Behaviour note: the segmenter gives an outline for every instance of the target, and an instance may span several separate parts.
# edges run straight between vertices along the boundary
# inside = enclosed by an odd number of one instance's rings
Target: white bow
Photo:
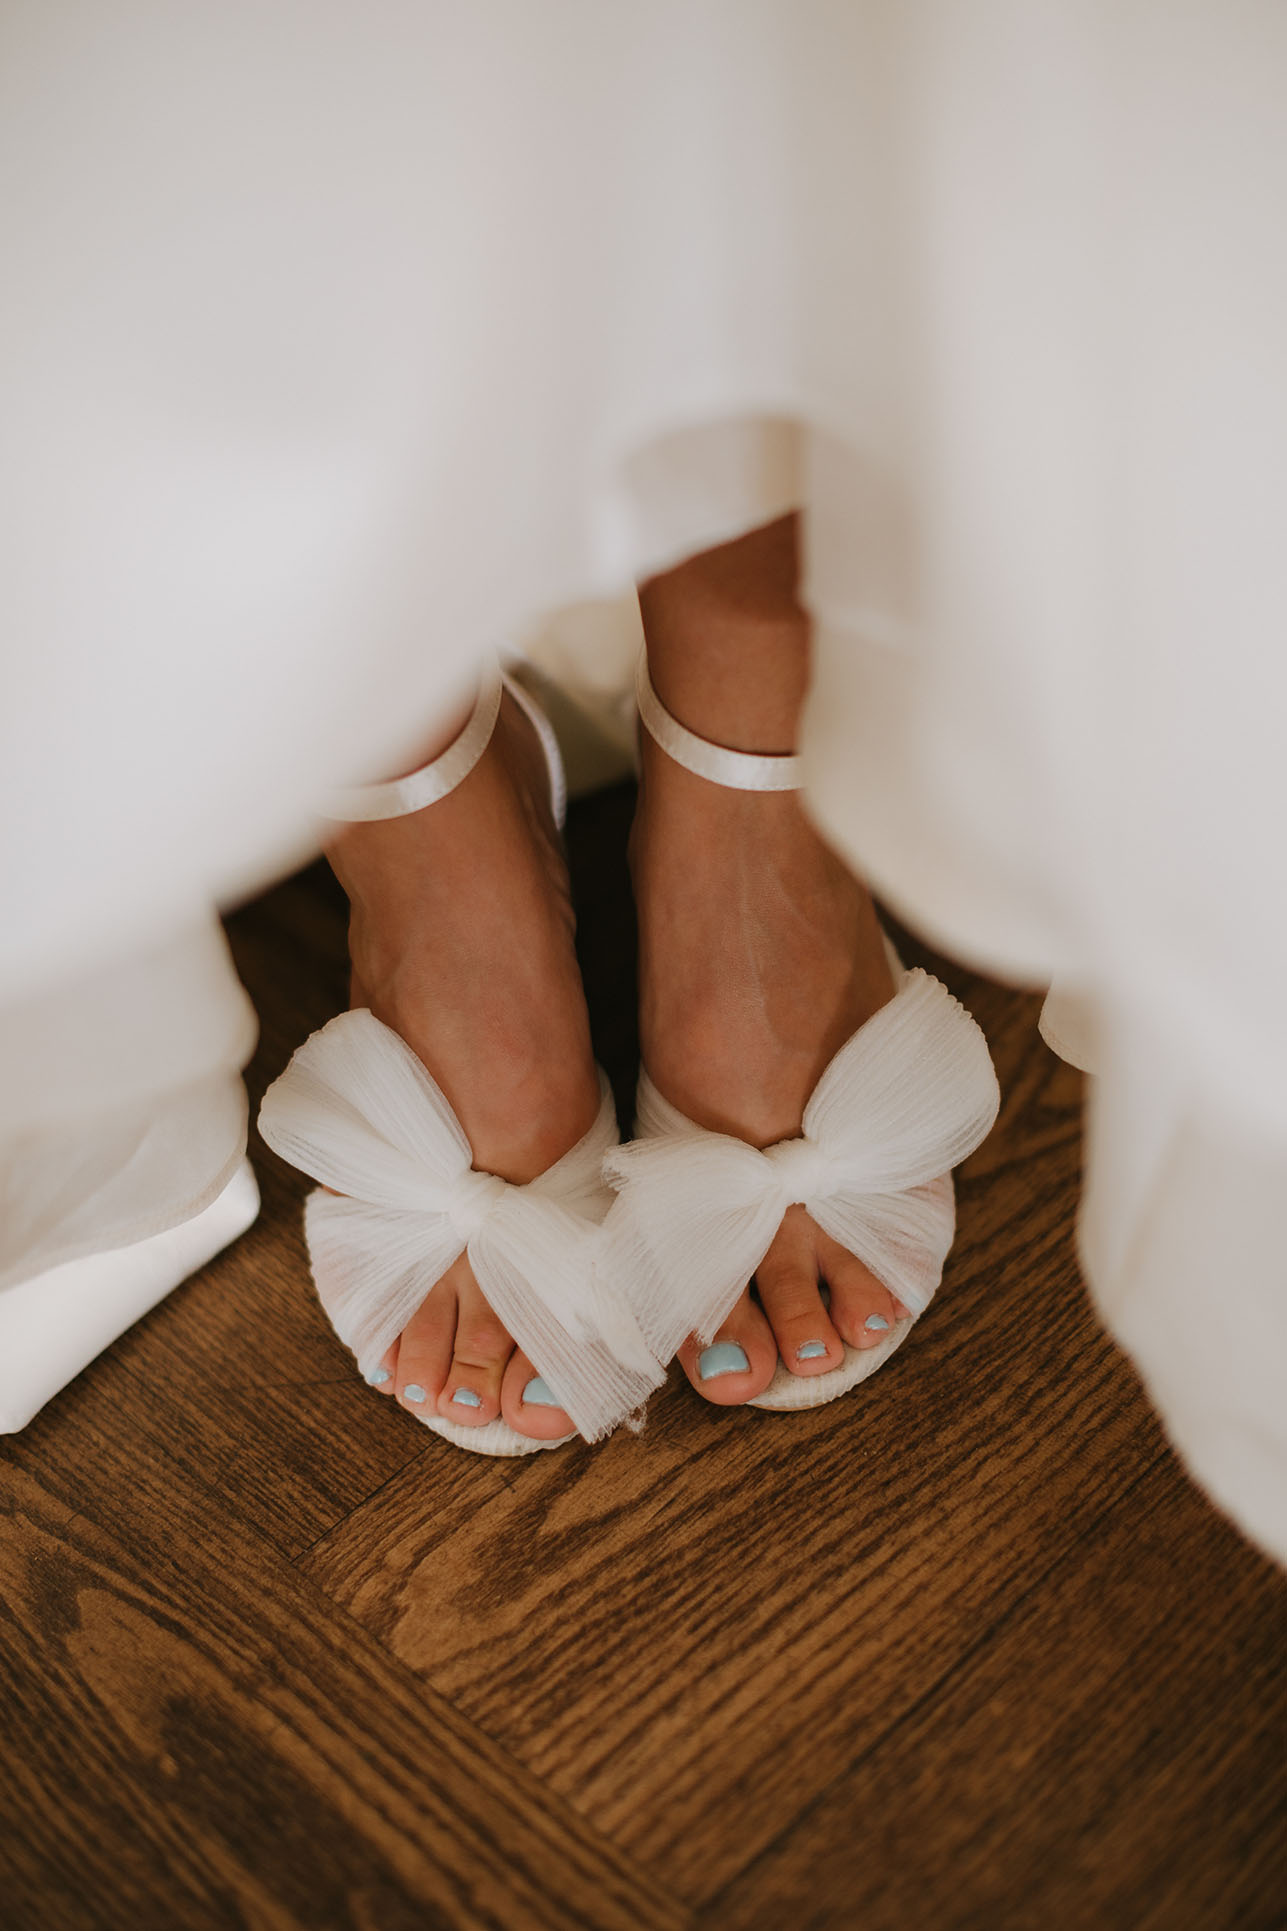
[[[762,1150],[691,1123],[662,1097],[645,1075],[640,1084],[637,1140],[607,1154],[604,1172],[619,1192],[606,1224],[606,1263],[629,1297],[650,1348],[666,1361],[691,1332],[707,1343],[723,1323],[767,1251],[788,1206],[802,1203],[822,1230],[865,1264],[916,1315],[924,1310],[937,1286],[955,1228],[951,1169],[980,1143],[996,1118],[1000,1095],[986,1042],[977,1024],[941,983],[917,968],[906,976],[898,993],[841,1048],[824,1072],[804,1111],[802,1135]]]
[[[279,1154],[323,1183],[307,1201],[305,1221],[312,1272],[320,1299],[339,1336],[356,1353],[361,1371],[370,1374],[450,1265],[464,1252],[488,1304],[588,1440],[597,1439],[638,1408],[665,1377],[622,1297],[611,1294],[598,1269],[602,1217],[609,1199],[602,1178],[602,1157],[618,1140],[611,1098],[604,1083],[599,1116],[587,1136],[537,1180],[522,1186],[473,1170],[471,1149],[452,1108],[416,1055],[397,1034],[364,1009],[343,1014],[307,1040],[265,1096],[259,1122],[262,1136]]]

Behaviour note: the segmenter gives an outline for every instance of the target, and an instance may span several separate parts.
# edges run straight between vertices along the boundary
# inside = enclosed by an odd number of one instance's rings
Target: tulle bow
[[[823,1231],[863,1262],[916,1315],[924,1310],[938,1283],[955,1228],[951,1170],[987,1135],[998,1110],[999,1092],[986,1042],[976,1023],[939,982],[918,968],[907,975],[895,997],[856,1033],[830,1062],[804,1110],[802,1135],[762,1150],[691,1123],[644,1076],[639,1091],[638,1139],[607,1154],[604,1171],[619,1193],[607,1221],[606,1265],[630,1297],[648,1345],[665,1361],[691,1332],[709,1342],[765,1255],[788,1205],[802,1203]]]
[[[344,1014],[307,1040],[265,1096],[258,1124],[269,1146],[322,1183],[305,1206],[309,1254],[318,1295],[338,1334],[369,1375],[449,1266],[464,1252],[489,1306],[550,1385],[585,1439],[595,1440],[639,1407],[664,1378],[623,1298],[611,1294],[598,1266],[602,1218],[608,1199],[601,1161],[618,1136],[606,1084],[597,1121],[583,1140],[536,1181],[519,1186],[473,1169],[470,1145],[443,1093],[405,1042],[365,1009]]]

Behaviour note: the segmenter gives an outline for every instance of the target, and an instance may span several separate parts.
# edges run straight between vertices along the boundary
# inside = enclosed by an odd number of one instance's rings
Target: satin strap
[[[641,653],[636,678],[636,696],[640,718],[651,736],[665,753],[693,774],[725,787],[744,791],[777,792],[797,790],[803,785],[802,759],[795,755],[760,755],[731,750],[708,741],[687,729],[663,705],[652,684],[645,654]]]
[[[370,822],[409,815],[445,798],[470,774],[491,739],[500,707],[503,683],[498,664],[493,659],[482,674],[478,696],[467,725],[440,756],[398,780],[335,790],[327,800],[326,816],[340,822]]]

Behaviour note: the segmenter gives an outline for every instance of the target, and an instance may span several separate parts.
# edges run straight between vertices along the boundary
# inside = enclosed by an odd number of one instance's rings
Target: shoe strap
[[[641,652],[636,679],[636,696],[641,721],[665,754],[694,774],[724,787],[747,791],[779,792],[799,789],[803,783],[802,759],[796,755],[766,755],[745,753],[720,746],[688,730],[664,707],[651,682],[646,655]]]
[[[328,798],[326,816],[342,822],[369,822],[409,815],[445,798],[470,774],[491,739],[500,707],[503,679],[494,658],[482,673],[478,696],[467,724],[442,754],[413,772],[393,781],[336,790]]]

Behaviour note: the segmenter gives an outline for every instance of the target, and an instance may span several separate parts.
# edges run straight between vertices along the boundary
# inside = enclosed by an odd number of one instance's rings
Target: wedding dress
[[[802,748],[814,810],[879,891],[928,938],[999,975],[1066,988],[1049,1028],[1094,1068],[1080,1242],[1090,1288],[1198,1480],[1262,1545],[1287,1559],[1287,1297],[1279,1207],[1287,1177],[1287,899],[1281,887],[1287,602],[1286,14],[1274,1],[1050,0],[674,0],[285,5],[127,0],[100,15],[54,0],[13,0],[0,27],[0,236],[5,264],[0,609],[6,700],[0,709],[2,1278],[14,1282],[191,1221],[239,1171],[249,1018],[210,914],[314,851],[325,790],[390,770],[464,688],[484,649],[793,505],[802,505],[817,666]],[[613,634],[581,623],[552,652],[575,696],[611,711],[630,674]]]

